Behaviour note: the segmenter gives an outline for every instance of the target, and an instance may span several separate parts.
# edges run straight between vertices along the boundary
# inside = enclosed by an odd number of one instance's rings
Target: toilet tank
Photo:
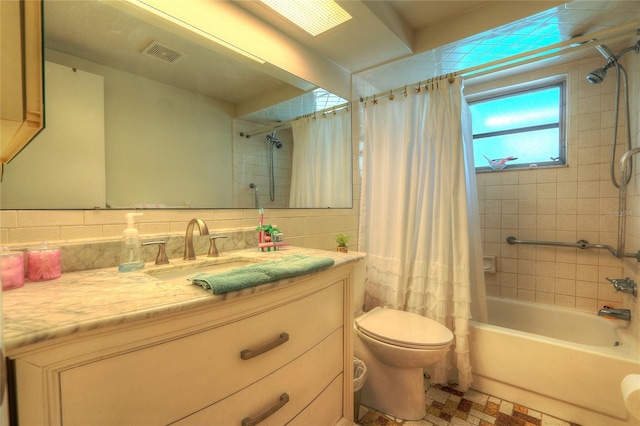
[[[354,272],[353,295],[353,311],[354,315],[358,313],[363,311],[365,291],[366,265],[366,258],[362,258],[364,259],[359,260],[354,268]]]

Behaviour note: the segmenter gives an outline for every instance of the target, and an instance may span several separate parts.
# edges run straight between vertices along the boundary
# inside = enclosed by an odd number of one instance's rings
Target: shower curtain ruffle
[[[368,290],[365,294],[365,312],[377,306],[383,306],[396,309],[403,309],[405,297],[404,287],[397,285],[404,280],[405,275],[398,259],[391,259],[373,255],[369,255],[367,266],[367,286]]]
[[[383,306],[409,311],[431,318],[448,327],[454,333],[454,341],[450,351],[442,361],[428,368],[433,383],[446,383],[453,379],[464,392],[470,386],[472,379],[468,340],[472,295],[478,295],[477,303],[484,303],[484,275],[478,272],[482,255],[479,235],[477,201],[473,163],[470,146],[464,144],[471,141],[468,108],[462,96],[461,78],[457,76],[450,86],[446,81],[429,87],[427,92],[389,100],[381,100],[364,108],[364,136],[362,187],[359,240],[362,250],[368,253],[365,302],[365,309]]]

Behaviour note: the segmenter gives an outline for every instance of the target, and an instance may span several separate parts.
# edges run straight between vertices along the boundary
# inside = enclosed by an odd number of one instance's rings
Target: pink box
[[[24,270],[24,258],[22,252],[11,252],[4,248],[1,255],[1,272],[2,290],[8,290],[18,288],[23,286],[25,277]]]
[[[40,281],[56,279],[61,276],[61,261],[59,249],[50,247],[44,242],[40,247],[32,248],[28,248],[28,277],[30,281]]]

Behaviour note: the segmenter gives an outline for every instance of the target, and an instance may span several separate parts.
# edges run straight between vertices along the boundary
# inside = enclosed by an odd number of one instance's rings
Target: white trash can
[[[357,422],[360,404],[360,398],[361,390],[364,385],[366,380],[367,372],[366,366],[363,361],[355,357],[354,358],[354,399],[354,422]]]

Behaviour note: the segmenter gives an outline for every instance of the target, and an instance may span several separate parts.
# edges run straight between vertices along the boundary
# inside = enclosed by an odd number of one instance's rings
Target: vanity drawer
[[[290,363],[249,387],[242,390],[217,403],[175,423],[180,426],[213,424],[242,425],[245,419],[257,420],[271,409],[275,412],[262,420],[261,425],[283,425],[289,422],[313,402],[329,386],[336,380],[342,385],[343,350],[342,352],[343,329],[339,329],[309,351]],[[338,400],[338,411],[328,414],[334,422],[328,423],[314,419],[310,424],[333,424],[340,418],[342,413],[341,392],[329,396]]]
[[[308,351],[337,330],[342,343],[343,305],[343,281],[339,281],[329,287],[283,306],[237,321],[170,341],[121,354],[64,370],[59,373],[62,420],[63,424],[166,424],[215,403],[266,376]],[[282,333],[288,333],[288,341],[250,359],[241,359],[241,352],[247,349],[253,351],[278,340]],[[298,376],[287,375],[287,380],[305,386],[309,372],[302,369]],[[276,392],[273,383],[267,387]]]
[[[292,426],[327,425],[334,425],[343,417],[342,412],[342,406],[343,402],[342,393],[344,375],[342,374],[333,380],[327,388],[302,412],[287,425]]]

